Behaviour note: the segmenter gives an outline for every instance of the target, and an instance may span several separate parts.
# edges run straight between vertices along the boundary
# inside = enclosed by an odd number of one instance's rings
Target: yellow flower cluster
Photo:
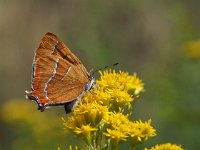
[[[179,146],[175,144],[167,143],[163,144],[157,145],[155,147],[151,147],[150,149],[145,148],[144,150],[183,150],[183,149],[179,144]]]
[[[82,138],[85,142],[88,150],[99,149],[111,149],[116,150],[119,148],[119,144],[128,140],[130,144],[130,148],[134,149],[137,145],[156,135],[156,131],[151,125],[151,120],[144,122],[140,121],[131,121],[129,118],[132,112],[130,110],[133,100],[139,96],[140,92],[144,91],[144,85],[142,81],[138,78],[137,78],[136,74],[132,75],[121,71],[117,72],[114,70],[107,70],[103,72],[100,70],[100,79],[96,81],[97,85],[89,92],[78,102],[76,107],[74,108],[72,116],[67,119],[64,123],[65,129],[72,131],[76,135]],[[143,149],[146,150],[182,150],[181,146],[178,146],[174,144],[166,143],[168,144],[157,145],[149,149]],[[126,110],[127,107],[129,111]],[[72,147],[69,148],[72,149]]]
[[[107,132],[104,134],[109,137],[116,142],[118,142],[122,140],[126,141],[128,137],[131,137],[133,144],[143,142],[148,139],[148,138],[156,135],[156,131],[151,125],[150,126],[151,122],[150,120],[146,122],[138,121],[133,122],[128,119],[128,115],[124,116],[121,112],[119,113],[111,113],[106,122],[107,126]]]
[[[116,73],[115,70],[107,70],[103,72],[101,70],[100,73],[100,80],[98,80],[96,81],[99,86],[97,94],[98,98],[97,96],[95,99],[103,104],[108,106],[109,108],[112,107],[113,111],[119,111],[119,108],[123,108],[126,106],[128,106],[128,108],[131,108],[131,102],[144,90],[143,86],[144,86],[143,82],[138,78],[137,78],[136,74],[132,75],[130,75],[126,72],[118,71],[120,72]]]
[[[144,123],[140,121],[138,122],[133,122],[129,120],[129,115],[125,115],[124,112],[125,108],[131,108],[131,103],[143,90],[144,85],[142,81],[138,78],[137,78],[136,74],[130,75],[127,73],[120,71],[118,73],[113,70],[107,70],[103,72],[100,70],[100,80],[96,80],[97,85],[89,92],[85,96],[82,100],[78,102],[77,107],[73,111],[73,115],[64,122],[64,126],[75,134],[83,139],[86,143],[86,144],[95,149],[97,145],[101,145],[103,136],[109,141],[110,139],[111,144],[118,145],[120,142],[125,141],[129,138],[136,143],[138,141],[142,142],[151,137],[155,135],[155,130],[150,124],[150,120]]]
[[[149,120],[145,122],[142,122],[141,120],[139,121],[131,122],[129,128],[130,126],[130,134],[134,141],[135,143],[135,141],[138,142],[142,142],[147,140],[148,138],[156,135],[155,131],[156,133],[156,130],[149,124],[151,124],[151,120]]]
[[[100,71],[100,76],[101,74],[100,80],[98,80],[96,81],[98,85],[104,89],[104,91],[109,90],[120,89],[121,91],[125,91],[129,94],[132,95],[138,95],[142,90],[143,92],[143,87],[144,85],[142,81],[138,78],[137,78],[136,74],[132,75],[130,75],[126,72],[118,71],[120,72],[116,73],[115,70],[110,70],[112,69],[104,71],[105,72]]]
[[[106,132],[104,134],[111,139],[116,143],[120,142],[121,140],[126,141],[128,137],[129,130],[128,127],[129,127],[128,124],[129,122],[127,114],[126,116],[121,113],[122,112],[116,113],[114,112],[113,114],[112,111],[106,121],[107,129],[106,127]]]
[[[87,104],[85,100],[84,102],[80,102],[78,106],[74,109],[73,116],[69,117],[67,121],[64,121],[64,125],[66,128],[67,129],[71,131],[80,137],[88,144],[89,144],[92,142],[92,138],[94,131],[97,131],[100,126],[102,121],[107,117],[108,113],[108,108],[105,106],[103,106],[95,102],[88,102]]]
[[[185,54],[187,58],[194,59],[199,59],[200,57],[200,40],[195,40],[197,41],[192,41],[187,43],[184,48],[185,50]]]

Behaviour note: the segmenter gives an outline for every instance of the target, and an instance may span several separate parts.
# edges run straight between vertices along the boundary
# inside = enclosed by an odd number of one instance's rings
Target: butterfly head
[[[94,85],[96,84],[95,79],[93,75],[89,75],[88,80],[89,78],[89,82],[85,84],[85,91],[87,91],[91,90]]]

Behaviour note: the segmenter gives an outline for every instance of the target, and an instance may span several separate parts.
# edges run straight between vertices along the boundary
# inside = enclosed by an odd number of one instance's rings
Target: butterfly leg
[[[75,103],[76,103],[76,100],[74,100],[65,104],[64,105],[65,110],[66,114],[70,113],[71,112],[73,108]]]

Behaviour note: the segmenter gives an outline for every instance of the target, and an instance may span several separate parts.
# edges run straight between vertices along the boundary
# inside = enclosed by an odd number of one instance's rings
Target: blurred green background
[[[139,149],[146,146],[168,142],[180,144],[186,149],[195,150],[200,149],[200,144],[198,135],[200,134],[200,111],[199,107],[200,103],[200,34],[200,1],[196,0],[168,0],[164,1],[152,0],[147,1],[143,0],[102,0],[98,1],[88,0],[53,0],[13,0],[0,0],[0,84],[0,150],[37,149],[45,150],[49,149],[56,150],[59,144],[64,150],[68,145],[77,141],[75,137],[69,136],[63,129],[61,117],[65,117],[64,110],[62,107],[50,109],[42,113],[36,110],[36,104],[24,99],[24,91],[30,89],[31,66],[34,52],[44,34],[49,31],[54,33],[60,37],[68,46],[82,61],[89,70],[94,69],[118,62],[120,64],[114,68],[126,71],[132,74],[135,71],[145,84],[145,92],[141,95],[140,99],[134,102],[133,112],[134,120],[138,119],[147,120],[151,118],[153,126],[157,129],[157,136],[149,140],[143,145]]]

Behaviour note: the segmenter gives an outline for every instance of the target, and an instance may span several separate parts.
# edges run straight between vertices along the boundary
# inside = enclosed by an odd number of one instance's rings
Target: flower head
[[[129,122],[128,115],[125,115],[121,112],[115,113],[117,112],[110,112],[110,113],[106,121],[106,123],[109,129],[110,128],[115,128],[115,129],[119,127],[124,124],[128,124]]]
[[[112,90],[108,90],[108,94],[109,92],[111,96],[111,100],[112,106],[115,108],[113,109],[117,111],[121,108],[125,108],[123,107],[128,106],[128,108],[131,108],[131,103],[134,99],[127,91],[123,91],[119,89],[114,89]]]
[[[148,138],[156,135],[155,131],[156,133],[156,130],[149,124],[151,124],[151,120],[149,120],[145,122],[140,121],[130,122],[129,127],[130,131],[129,133],[132,138],[134,142],[135,143],[139,142],[143,142],[147,140]]]
[[[116,73],[115,70],[107,70],[103,72],[101,71],[100,70],[101,79],[96,81],[99,86],[103,88],[106,92],[107,89],[113,90],[111,89],[119,89],[123,91],[128,91],[129,94],[134,95],[138,95],[142,90],[143,92],[143,87],[144,85],[142,81],[138,78],[137,78],[136,74],[132,75],[130,75],[126,72],[119,71],[119,73]]]
[[[127,139],[128,135],[125,133],[119,130],[115,129],[107,129],[105,133],[104,134],[108,137],[109,137],[113,140],[117,142],[117,141],[121,141],[121,140],[125,141]]]
[[[169,143],[165,143],[165,144],[156,145],[155,147],[151,147],[150,149],[145,148],[144,150],[183,150],[183,148],[179,145]]]
[[[107,128],[105,133],[104,134],[109,138],[110,138],[113,144],[118,145],[118,143],[122,141],[126,141],[129,136],[128,134],[127,125],[129,122],[127,114],[126,116],[122,114],[122,112],[115,113],[111,112],[108,117],[106,121],[106,126]]]
[[[98,130],[104,121],[107,117],[108,113],[108,109],[107,107],[100,104],[95,101],[91,101],[89,98],[93,99],[93,97],[89,92],[84,99],[78,103],[77,107],[74,109],[73,114],[72,116],[68,118],[68,120],[64,122],[64,127],[65,125],[66,129],[71,131],[75,134],[83,139],[88,144],[90,144],[92,141],[92,136],[94,133],[94,132]]]
[[[200,40],[195,40],[197,41],[192,41],[187,43],[184,48],[185,50],[185,54],[187,58],[192,59],[199,59],[200,57]]]
[[[99,104],[94,101],[95,102],[88,103],[84,103],[80,102],[78,106],[74,109],[74,113],[73,116],[69,117],[67,121],[64,124],[68,129],[75,130],[82,127],[82,125],[88,125],[88,124],[94,127],[98,126],[99,123],[107,117],[108,113],[108,108]]]
[[[79,103],[78,107],[75,108],[74,112],[75,116],[76,114],[80,114],[83,115],[84,119],[85,120],[87,124],[92,124],[90,125],[96,126],[104,119],[107,117],[108,113],[108,108],[105,106],[103,106],[94,101],[94,102],[89,103],[81,102]]]
[[[138,96],[141,91],[143,91],[143,87],[144,85],[142,81],[138,78],[137,79],[136,74],[132,75],[129,75],[129,74],[125,72],[119,71],[119,73],[115,72],[115,70],[107,70],[103,72],[101,71],[100,70],[101,79],[96,81],[99,86],[100,87],[96,90],[95,91],[100,94],[97,94],[97,95],[102,97],[100,101],[104,104],[108,104],[106,105],[110,107],[115,111],[119,111],[119,109],[123,108],[126,106],[128,106],[128,108],[131,108],[131,103],[134,99],[137,95]],[[97,92],[98,90],[102,92]],[[102,96],[104,95],[104,98]]]
[[[76,134],[76,135],[80,137],[87,143],[91,143],[91,137],[93,132],[97,130],[97,128],[93,127],[89,124],[86,124],[86,123],[83,116],[81,115],[75,115],[77,116],[73,116],[69,118],[68,119],[68,120],[64,122],[64,126],[69,130]]]

